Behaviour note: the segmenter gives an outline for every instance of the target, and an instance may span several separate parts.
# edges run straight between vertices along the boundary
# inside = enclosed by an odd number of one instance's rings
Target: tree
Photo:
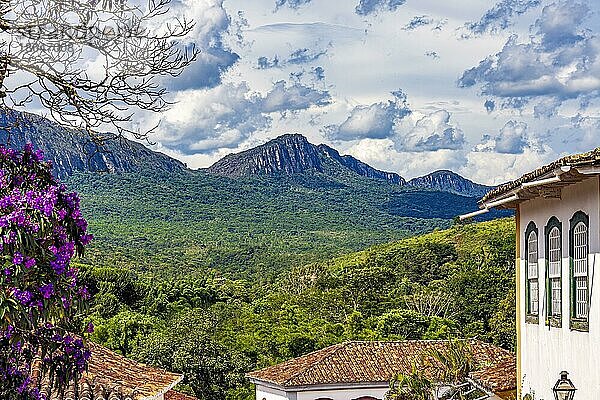
[[[418,361],[414,363],[410,374],[399,374],[390,381],[390,389],[386,396],[386,400],[465,400],[486,398],[487,396],[478,389],[473,387],[467,378],[473,369],[473,361],[468,342],[461,340],[449,340],[442,349],[433,347],[423,353]]]
[[[215,339],[216,315],[200,309],[193,309],[182,313],[169,322],[165,329],[152,332],[140,345],[134,356],[147,363],[179,372],[184,374],[183,384],[188,386],[196,397],[201,400],[224,400],[228,391],[242,385],[243,381],[243,374],[249,367],[247,358],[234,350],[226,347]]]
[[[195,25],[186,19],[168,16],[170,0],[148,0],[147,7],[143,8],[128,0],[3,0],[0,4],[0,107],[19,108],[32,101],[48,110],[51,116],[60,123],[85,130],[95,144],[101,144],[108,136],[96,133],[100,129],[111,127],[119,139],[129,133],[138,138],[147,138],[148,133],[131,129],[132,108],[159,112],[168,108],[167,91],[156,78],[162,76],[177,76],[196,58],[198,52],[193,44],[186,44],[182,42]]]
[[[42,152],[34,152],[31,145],[27,145],[21,152],[0,146],[0,254],[1,258],[0,291],[0,398],[10,400],[40,399],[40,385],[61,392],[67,382],[76,381],[85,368],[90,355],[82,338],[91,327],[85,328],[84,320],[88,290],[78,282],[78,271],[70,265],[71,257],[83,254],[84,247],[92,238],[86,233],[87,223],[81,215],[77,193],[70,193],[51,176],[51,163],[43,162]],[[40,372],[34,377],[33,370]]]

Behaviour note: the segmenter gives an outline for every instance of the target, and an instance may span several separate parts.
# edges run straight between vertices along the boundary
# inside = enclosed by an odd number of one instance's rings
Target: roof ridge
[[[317,350],[311,353],[315,353],[331,348],[338,347],[330,352],[322,358],[315,362],[310,364],[307,368],[303,369],[292,375],[284,382],[284,385],[288,385],[292,380],[300,376],[308,371],[313,369],[316,366],[320,364],[325,360],[329,358],[334,354],[335,354],[342,349],[346,347],[354,341],[344,341],[344,342],[332,345],[327,347],[323,349]]]
[[[447,343],[451,341],[448,339],[430,339],[424,340],[413,339],[409,340],[388,340],[390,341],[382,340],[349,340],[306,354],[308,355],[326,350],[332,347],[337,347],[336,349],[330,352],[326,356],[311,364],[302,370],[290,376],[284,383],[284,385],[288,385],[295,379],[303,375],[316,368],[321,364],[343,349],[355,344],[368,344],[382,346],[380,345],[393,344],[404,345],[412,343],[440,343],[442,342]],[[468,341],[472,340],[479,341],[476,339],[456,339],[459,340],[463,340]]]

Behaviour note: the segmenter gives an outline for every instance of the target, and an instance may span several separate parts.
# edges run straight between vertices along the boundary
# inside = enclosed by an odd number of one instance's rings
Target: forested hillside
[[[86,281],[96,295],[92,309],[95,327],[94,340],[128,356],[186,374],[188,388],[199,397],[221,398],[220,392],[227,393],[227,399],[252,398],[251,388],[241,379],[244,372],[349,339],[426,339],[456,337],[476,337],[514,349],[514,222],[511,218],[471,225],[462,225],[372,248],[327,261],[298,265],[271,283],[250,278],[225,279],[217,271],[206,268],[202,274],[164,278],[159,272],[145,273],[111,266],[83,266]]]
[[[89,249],[87,260],[91,263],[122,267],[140,272],[150,271],[168,276],[203,272],[211,268],[244,276],[254,273],[259,277],[273,276],[294,266],[326,259],[370,246],[449,226],[456,215],[477,209],[476,199],[449,193],[410,188],[362,177],[335,179],[319,173],[272,177],[227,178],[202,172],[163,173],[155,172],[113,174],[79,173],[70,177],[66,183],[81,194],[83,211],[96,238]]]

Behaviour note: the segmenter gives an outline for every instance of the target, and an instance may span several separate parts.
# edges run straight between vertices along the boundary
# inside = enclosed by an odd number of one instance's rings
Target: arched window
[[[571,275],[570,279],[571,293],[571,329],[587,330],[588,313],[589,305],[589,276],[588,272],[589,264],[589,216],[580,211],[575,214],[570,222],[570,253]]]
[[[562,225],[556,217],[552,217],[549,221],[546,227],[546,248],[547,270],[547,310],[548,322],[551,326],[560,327],[562,322],[561,320],[562,312]]]
[[[362,396],[360,397],[352,400],[380,400],[376,398],[371,396]]]
[[[533,323],[537,323],[537,318],[539,314],[539,286],[538,263],[538,231],[535,223],[530,222],[527,228],[525,236],[526,241],[525,244],[526,280],[526,299],[527,315],[535,318],[528,318],[527,321]]]

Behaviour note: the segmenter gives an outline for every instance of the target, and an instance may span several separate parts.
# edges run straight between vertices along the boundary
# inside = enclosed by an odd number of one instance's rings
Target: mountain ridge
[[[476,183],[450,170],[437,170],[426,175],[414,178],[408,181],[407,185],[415,187],[444,191],[457,194],[464,195],[471,197],[482,197],[494,187]]]
[[[342,169],[362,177],[383,181],[397,185],[448,192],[469,197],[481,197],[493,187],[476,183],[454,172],[447,170],[438,170],[426,175],[412,179],[408,181],[396,173],[379,170],[350,155],[342,155],[335,149],[324,144],[314,145],[304,136],[296,133],[282,135],[263,144],[241,152],[230,154],[217,161],[211,166],[205,169],[207,173],[235,178],[246,176],[261,176],[290,175],[315,172],[333,176]]]
[[[200,170],[210,174],[232,178],[249,177],[287,176],[316,173],[339,182],[349,183],[361,178],[384,182],[394,185],[446,192],[469,197],[482,197],[491,187],[475,183],[451,171],[439,170],[426,175],[408,180],[396,173],[379,170],[350,155],[343,155],[337,150],[325,144],[314,145],[305,136],[296,133],[282,135],[263,144],[241,152],[227,155],[209,167]],[[7,143],[16,148],[22,148],[27,142],[44,151],[46,158],[53,162],[55,175],[63,179],[77,172],[140,172],[144,170],[158,170],[169,173],[190,171],[185,164],[164,154],[150,149],[140,143],[129,140],[108,140],[98,152],[83,131],[68,128],[35,114],[0,108],[0,142]]]
[[[0,142],[9,145],[14,148],[21,148],[28,142],[44,152],[45,158],[53,162],[53,173],[62,179],[76,172],[109,172],[113,173],[132,172],[139,172],[145,169],[158,169],[168,172],[182,172],[188,169],[185,164],[166,155],[152,150],[140,143],[126,139],[118,140],[107,140],[101,149],[97,149],[85,132],[67,128],[39,115],[0,108]]]

